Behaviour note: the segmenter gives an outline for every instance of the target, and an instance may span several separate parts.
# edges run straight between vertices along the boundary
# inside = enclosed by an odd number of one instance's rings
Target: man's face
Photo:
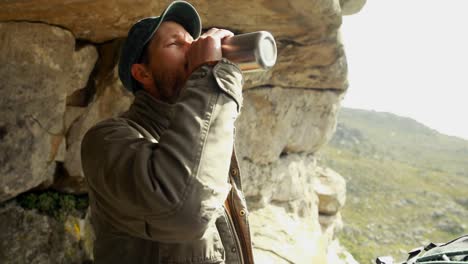
[[[184,85],[188,76],[187,61],[186,55],[193,40],[192,36],[179,24],[171,21],[167,21],[162,23],[156,32],[153,38],[150,42],[148,48],[149,63],[146,68],[153,77],[153,83],[149,85],[151,87],[145,87],[152,93],[151,89],[155,89],[156,93],[161,100],[168,102],[175,102],[179,94],[181,89]]]

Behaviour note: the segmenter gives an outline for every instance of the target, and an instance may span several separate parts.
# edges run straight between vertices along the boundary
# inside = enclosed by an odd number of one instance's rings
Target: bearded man
[[[247,217],[248,213],[241,189],[241,180],[234,149],[235,128],[233,124],[241,111],[243,76],[236,64],[222,58],[221,40],[234,34],[228,30],[213,28],[201,35],[201,20],[195,8],[187,2],[175,1],[168,6],[161,16],[142,19],[132,26],[122,50],[119,65],[119,76],[125,88],[134,93],[135,99],[129,110],[120,116],[98,123],[86,133],[82,143],[82,167],[88,183],[93,226],[95,230],[94,257],[97,263],[253,263],[250,235]]]

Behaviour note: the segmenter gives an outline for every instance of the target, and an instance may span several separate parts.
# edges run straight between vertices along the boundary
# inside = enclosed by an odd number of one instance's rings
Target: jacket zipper
[[[237,234],[236,229],[234,225],[234,221],[229,212],[227,212],[227,208],[225,208],[225,213],[228,218],[228,223],[235,240],[235,244],[237,251],[238,252],[239,252],[241,264],[244,264],[243,252],[241,244]]]

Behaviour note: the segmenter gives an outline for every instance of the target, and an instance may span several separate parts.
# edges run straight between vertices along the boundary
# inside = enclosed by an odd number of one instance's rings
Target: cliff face
[[[159,14],[170,1],[127,0],[109,1],[102,0],[86,1],[15,1],[0,2],[0,95],[1,101],[0,140],[0,202],[4,203],[0,210],[0,228],[9,230],[7,240],[17,241],[13,245],[1,242],[0,255],[4,259],[40,260],[49,258],[70,260],[76,262],[90,258],[89,245],[92,238],[83,219],[69,219],[61,225],[33,211],[25,211],[9,200],[33,188],[50,188],[71,193],[86,193],[80,161],[80,142],[85,132],[98,121],[117,115],[127,109],[132,100],[132,95],[124,91],[117,75],[116,66],[121,43],[132,23],[142,17]],[[243,173],[245,191],[249,205],[255,253],[258,263],[336,263],[338,259],[333,251],[340,246],[331,242],[334,238],[334,230],[341,226],[340,208],[344,205],[345,181],[330,169],[316,167],[314,153],[329,140],[335,129],[339,103],[347,87],[345,54],[339,36],[342,15],[355,13],[365,4],[364,0],[218,1],[201,0],[192,2],[200,12],[204,28],[216,27],[227,28],[237,33],[268,30],[276,37],[278,49],[278,63],[271,71],[246,75],[243,112],[237,124],[237,148]],[[48,241],[70,241],[55,250],[73,252],[65,255],[40,250]],[[63,235],[63,239],[48,239],[58,228]]]

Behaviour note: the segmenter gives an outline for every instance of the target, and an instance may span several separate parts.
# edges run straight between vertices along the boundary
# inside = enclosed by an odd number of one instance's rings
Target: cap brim
[[[192,39],[197,39],[201,34],[202,27],[201,24],[201,20],[198,13],[194,7],[190,3],[183,1],[174,1],[166,8],[159,18],[160,18],[159,22],[154,26],[153,32],[145,42],[145,44],[149,42],[153,37],[157,30],[163,22],[168,20],[176,22],[183,26],[186,31],[194,38]]]
[[[183,1],[174,1],[168,6],[161,16],[161,23],[169,19],[174,21],[182,25],[193,38],[194,40],[200,36],[202,28],[201,27],[201,20],[198,13],[194,7],[190,3]]]

